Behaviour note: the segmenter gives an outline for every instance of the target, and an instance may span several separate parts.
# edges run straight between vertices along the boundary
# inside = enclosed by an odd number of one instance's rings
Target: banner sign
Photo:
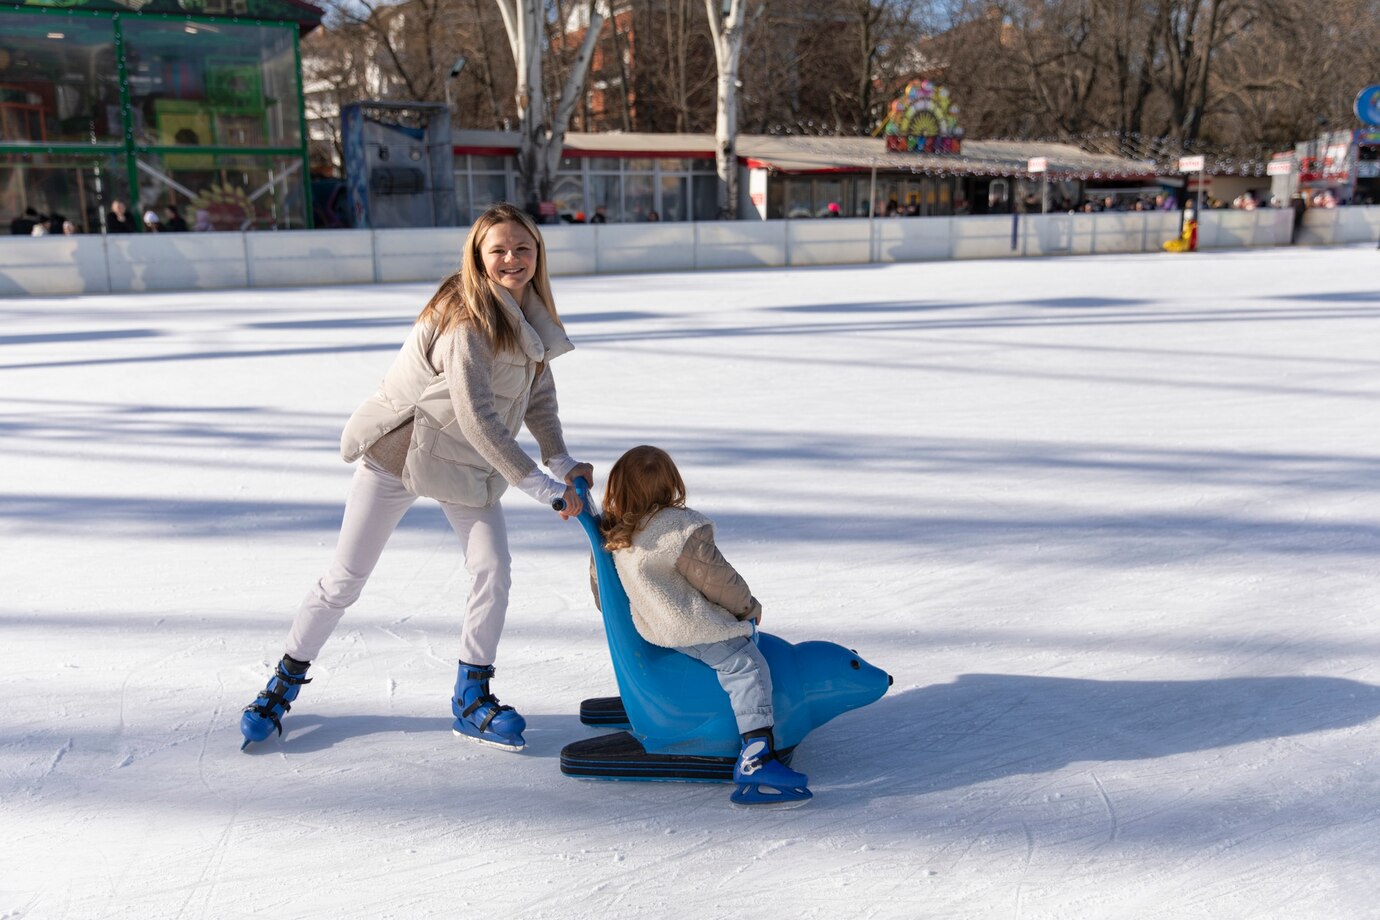
[[[1180,157],[1178,164],[1178,169],[1182,172],[1202,172],[1205,168],[1205,157],[1201,155],[1197,156]]]
[[[1029,159],[1027,166],[1028,172],[1033,174],[1044,173],[1048,170],[1048,159],[1044,157],[1034,157]]]

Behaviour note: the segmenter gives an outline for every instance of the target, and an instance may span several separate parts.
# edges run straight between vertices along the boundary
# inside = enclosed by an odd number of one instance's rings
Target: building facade
[[[123,202],[138,230],[173,228],[181,216],[190,228],[229,230],[306,228],[312,225],[298,37],[319,24],[322,11],[299,0],[0,0],[0,212],[7,220],[32,212],[50,219],[49,228],[57,233],[59,217],[79,233],[101,232],[121,224],[110,215],[113,202]],[[146,212],[159,220],[144,222]]]
[[[737,145],[740,167],[739,219],[790,219],[823,217],[932,216],[1068,209],[1088,195],[1156,192],[1157,182],[1153,163],[1086,152],[1067,144],[1006,141],[968,141],[958,154],[890,150],[882,137],[739,136]],[[714,136],[705,134],[568,134],[549,206],[550,218],[581,223],[600,213],[607,222],[701,221],[718,219]],[[516,199],[518,136],[510,132],[455,131],[457,219],[466,224],[495,202]],[[1046,160],[1047,174],[1031,175],[1028,167],[1034,158]]]

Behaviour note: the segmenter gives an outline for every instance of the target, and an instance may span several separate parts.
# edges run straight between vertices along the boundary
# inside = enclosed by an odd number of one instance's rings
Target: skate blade
[[[770,786],[755,784],[740,784],[731,796],[731,802],[734,807],[751,810],[784,810],[796,808],[806,804],[814,797],[808,789],[779,789]]]
[[[525,742],[514,743],[501,740],[477,737],[453,728],[452,732],[455,736],[479,745],[514,752],[522,751],[525,746]]]

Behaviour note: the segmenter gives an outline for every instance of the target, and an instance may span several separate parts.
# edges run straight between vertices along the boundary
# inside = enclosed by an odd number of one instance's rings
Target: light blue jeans
[[[716,671],[720,684],[729,696],[740,734],[774,725],[770,668],[751,638],[736,638],[713,643],[680,647],[676,650],[705,663]]]

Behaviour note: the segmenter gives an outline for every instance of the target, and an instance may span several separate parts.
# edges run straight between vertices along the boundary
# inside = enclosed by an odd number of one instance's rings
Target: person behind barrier
[[[510,706],[501,705],[489,688],[509,599],[511,563],[501,496],[509,484],[566,518],[579,513],[583,504],[571,483],[579,476],[592,481],[593,467],[570,458],[563,438],[550,362],[573,349],[554,305],[542,235],[527,213],[504,203],[488,209],[468,231],[458,269],[444,279],[421,312],[377,392],[357,409],[345,426],[341,446],[344,459],[358,462],[332,564],[299,605],[281,660],[266,687],[241,715],[245,746],[282,732],[281,720],[306,680],[307,669],[349,606],[358,599],[390,535],[419,495],[436,499],[458,538],[472,582],[460,630],[458,672],[452,704],[454,734],[509,750],[522,749],[525,720]],[[544,473],[514,438],[525,424],[555,478]]]
[[[712,520],[686,506],[686,486],[671,456],[657,447],[642,445],[625,452],[609,471],[599,529],[629,600],[633,622],[639,634],[650,644],[674,649],[701,661],[716,671],[719,682],[728,695],[743,742],[734,770],[734,801],[743,804],[788,804],[809,800],[808,777],[787,767],[775,754],[771,671],[753,639],[763,609],[737,571],[724,558],[716,547]],[[597,582],[591,570],[591,587],[599,604]]]
[[[136,232],[136,224],[124,201],[116,199],[112,201],[110,209],[106,216],[106,229],[108,233],[131,233]]]

